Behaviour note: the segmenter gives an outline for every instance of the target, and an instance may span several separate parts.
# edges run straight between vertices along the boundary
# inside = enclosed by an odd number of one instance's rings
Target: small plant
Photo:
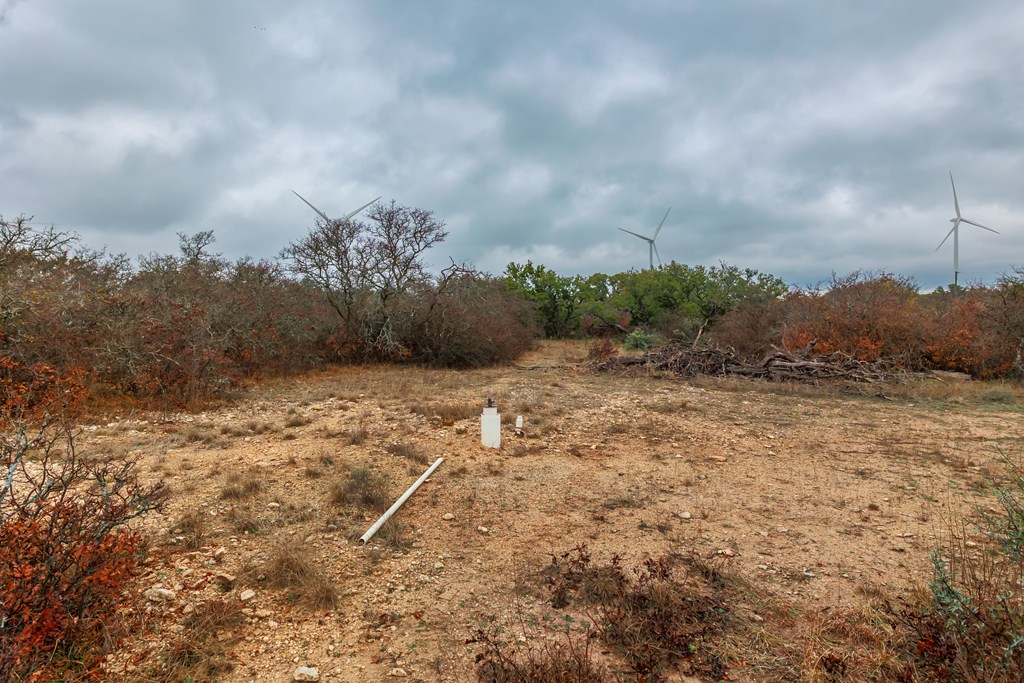
[[[281,542],[272,551],[264,572],[269,578],[270,585],[277,588],[287,589],[289,600],[299,601],[315,609],[321,610],[332,609],[337,606],[339,598],[336,588],[319,564],[306,555],[303,547]]]
[[[484,644],[485,650],[477,656],[480,681],[636,680],[653,682],[669,680],[670,671],[711,680],[727,680],[729,674],[723,658],[715,652],[714,640],[732,624],[730,601],[723,590],[731,584],[721,573],[698,558],[682,559],[672,555],[648,560],[628,571],[616,555],[607,565],[594,565],[585,543],[554,557],[543,572],[553,608],[567,610],[561,617],[562,626],[554,637],[539,639],[544,645],[513,646],[497,637],[500,632],[481,630],[471,642]],[[619,661],[595,658],[590,642],[600,640]],[[617,671],[630,671],[630,678],[610,677],[606,665]],[[578,618],[581,610],[586,619]]]
[[[610,338],[605,337],[596,341],[589,346],[587,356],[589,361],[605,361],[617,355],[618,351],[614,343]]]
[[[650,349],[653,345],[653,335],[640,329],[636,329],[629,333],[625,338],[622,345],[627,349],[632,350],[643,350]]]
[[[231,508],[224,517],[236,532],[246,534],[255,534],[261,531],[264,526],[264,522],[251,507],[245,506],[239,506]]]
[[[227,482],[221,491],[220,498],[224,500],[231,500],[238,501],[248,499],[260,492],[264,487],[262,479],[253,474],[246,475],[244,476],[238,473],[233,473],[228,476]]]
[[[414,445],[403,443],[394,443],[385,447],[386,451],[393,455],[405,458],[415,463],[423,465],[427,464],[431,462],[430,457],[419,450]]]
[[[378,472],[367,467],[353,467],[349,471],[345,480],[333,484],[330,490],[330,500],[332,504],[342,506],[357,506],[381,512],[387,509],[391,503],[391,498],[388,492],[388,483],[386,478]]]
[[[290,417],[283,425],[287,428],[295,428],[304,426],[309,424],[313,421],[306,416],[295,414]]]
[[[395,551],[404,551],[410,549],[412,544],[408,536],[408,525],[392,517],[379,529],[374,538],[379,540]]]
[[[183,621],[180,631],[170,639],[161,655],[157,671],[150,672],[157,681],[186,681],[215,680],[234,669],[225,647],[230,641],[231,630],[241,625],[246,618],[238,601],[212,600],[201,604]]]
[[[369,430],[364,425],[360,425],[358,428],[345,432],[344,439],[348,445],[362,445],[370,435]]]
[[[428,418],[438,418],[443,422],[453,422],[477,417],[480,413],[480,406],[468,403],[461,403],[447,402],[445,403],[417,403],[410,406],[410,411]]]
[[[933,578],[929,586],[929,599],[926,605],[904,605],[903,609],[886,608],[894,620],[912,633],[915,644],[910,666],[955,680],[1006,682],[1024,680],[1024,595],[1020,592],[1024,581],[1024,471],[1021,466],[1006,460],[1007,482],[992,486],[999,506],[980,510],[975,531],[962,524],[951,529],[949,542],[943,550],[932,553]]]
[[[188,550],[195,550],[203,546],[205,542],[207,528],[206,515],[198,510],[190,510],[182,515],[178,520],[175,526],[174,533],[183,539],[181,542],[182,547]]]

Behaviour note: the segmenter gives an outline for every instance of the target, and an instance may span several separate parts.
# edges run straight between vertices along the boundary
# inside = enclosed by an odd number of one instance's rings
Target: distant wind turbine
[[[936,249],[937,252],[951,235],[953,236],[953,251],[954,255],[953,278],[953,282],[954,288],[958,286],[959,260],[958,249],[959,251],[959,232],[958,230],[960,222],[969,224],[1000,235],[996,230],[987,227],[963,217],[962,217],[958,203],[955,186],[951,172],[950,177],[954,200],[955,217],[950,219],[953,224],[953,226]]]
[[[327,222],[331,224],[332,220],[328,216],[292,189],[293,193],[303,202],[312,209]],[[340,220],[345,221],[350,219],[375,202],[382,198],[379,196],[355,210],[343,216]]]
[[[660,254],[658,254],[655,242],[664,224],[671,209],[671,205],[656,229],[653,237],[649,238],[634,232],[621,228],[617,228],[622,231],[635,236],[647,242],[649,245],[650,267],[653,271],[654,265],[654,258],[657,254],[659,266],[661,263]]]

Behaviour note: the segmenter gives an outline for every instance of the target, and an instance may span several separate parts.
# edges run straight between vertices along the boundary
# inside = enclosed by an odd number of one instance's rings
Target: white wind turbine
[[[312,209],[328,223],[333,222],[325,213],[321,211],[292,189],[293,193],[303,202]],[[354,211],[347,214],[339,220],[343,221],[349,220],[364,209],[380,199],[382,198],[379,196]]]
[[[936,249],[937,252],[952,234],[953,238],[954,266],[953,267],[953,282],[954,288],[958,286],[959,260],[958,250],[959,248],[959,232],[958,230],[960,222],[969,224],[1000,235],[996,230],[992,229],[970,220],[962,217],[958,203],[955,186],[951,172],[950,177],[954,200],[954,205],[956,216],[949,221],[953,223],[953,226]]]
[[[653,237],[649,238],[634,232],[621,228],[617,228],[622,231],[635,236],[649,243],[650,268],[653,270],[654,266],[654,258],[657,254],[659,266],[661,263],[660,254],[658,254],[655,242],[664,224],[671,209],[671,205],[667,211],[656,230]]]

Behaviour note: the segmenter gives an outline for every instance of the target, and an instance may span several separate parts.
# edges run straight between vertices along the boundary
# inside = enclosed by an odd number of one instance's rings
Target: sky
[[[563,274],[611,273],[648,266],[648,244],[616,228],[651,235],[671,205],[657,244],[661,258],[691,265],[727,263],[769,272],[799,286],[858,269],[903,273],[927,288],[952,281],[952,238],[936,252],[954,214],[949,172],[953,173],[963,215],[1002,234],[961,226],[960,282],[989,282],[1024,261],[1024,3],[1014,0],[992,2],[807,0],[468,1],[272,2],[261,0],[0,0],[0,216],[31,215],[36,224],[77,232],[89,246],[135,255],[177,250],[177,234],[213,230],[223,256],[272,257],[308,232],[316,215],[290,192],[297,191],[329,215],[345,214],[377,196],[430,210],[448,225],[449,237],[427,255],[436,267],[453,259],[499,275],[509,261],[541,263]]]

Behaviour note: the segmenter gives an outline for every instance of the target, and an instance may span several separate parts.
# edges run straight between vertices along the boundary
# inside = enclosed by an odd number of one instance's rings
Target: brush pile
[[[862,361],[840,352],[823,355],[811,355],[810,349],[795,353],[776,348],[760,362],[748,362],[732,352],[714,348],[696,349],[687,344],[675,342],[637,356],[612,356],[593,360],[590,367],[599,372],[615,372],[638,368],[659,372],[667,372],[680,377],[715,376],[738,376],[780,382],[787,381],[815,384],[827,381],[866,383],[886,382],[905,377],[905,373],[881,361]]]

